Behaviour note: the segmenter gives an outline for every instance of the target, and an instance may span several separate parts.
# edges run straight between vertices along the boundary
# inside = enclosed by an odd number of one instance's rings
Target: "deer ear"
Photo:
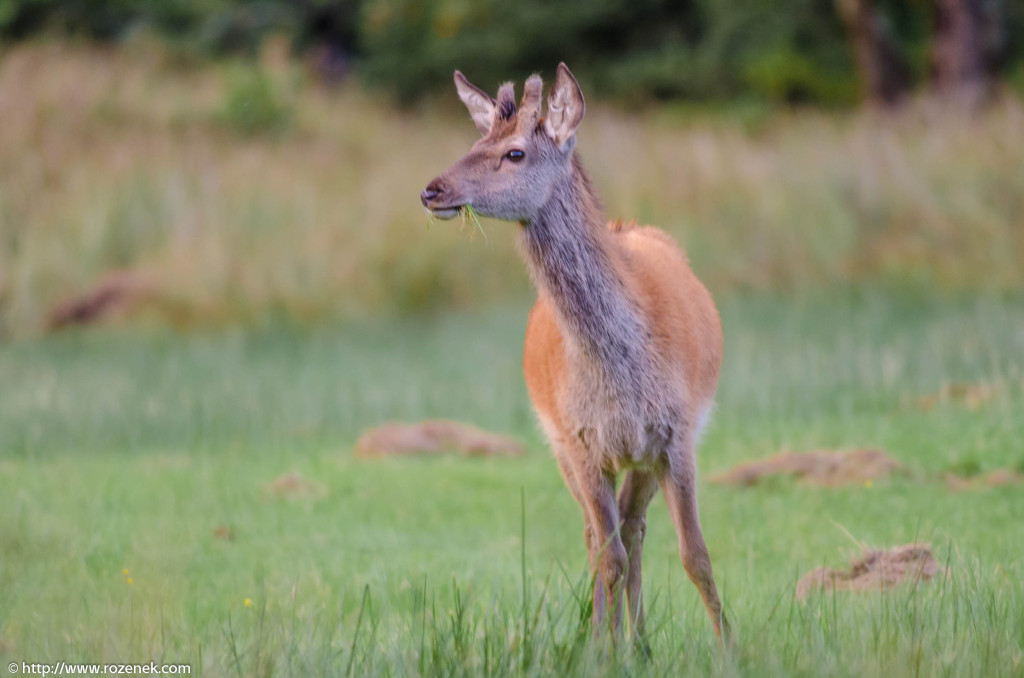
[[[563,61],[557,68],[555,81],[548,98],[548,112],[545,121],[545,130],[560,149],[564,150],[567,143],[574,134],[583,118],[585,110],[585,104],[582,93],[577,81]]]
[[[495,101],[484,92],[469,82],[460,71],[456,70],[454,74],[454,79],[458,95],[469,111],[472,119],[481,134],[485,136],[489,133],[494,119]]]

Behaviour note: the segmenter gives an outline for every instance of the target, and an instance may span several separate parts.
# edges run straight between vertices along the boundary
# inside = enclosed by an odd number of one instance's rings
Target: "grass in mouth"
[[[488,238],[480,222],[476,212],[471,205],[468,204],[459,209],[462,219],[462,225],[466,227],[468,217],[476,227],[484,238],[485,244],[489,244]],[[433,224],[435,218],[432,213],[428,213],[427,225],[428,232]]]
[[[489,244],[486,234],[479,221],[477,214],[470,204],[466,204],[461,210],[463,225],[465,225],[467,215],[471,220],[484,238],[485,244]]]

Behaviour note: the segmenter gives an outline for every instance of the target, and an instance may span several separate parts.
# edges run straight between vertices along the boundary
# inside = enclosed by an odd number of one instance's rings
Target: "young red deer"
[[[511,82],[500,87],[496,101],[455,72],[455,85],[482,136],[467,155],[434,179],[421,194],[422,203],[435,217],[452,218],[468,205],[483,215],[519,223],[522,249],[539,294],[527,325],[523,364],[529,393],[567,485],[583,509],[585,538],[593,580],[593,623],[598,630],[610,603],[612,627],[620,626],[622,593],[628,603],[627,634],[642,630],[641,557],[647,507],[660,485],[677,531],[682,563],[701,595],[718,637],[728,630],[698,518],[695,478],[695,443],[713,405],[723,347],[720,321],[713,301],[674,242],[660,229],[615,223],[606,227],[601,206],[573,147],[586,105],[577,82],[563,62],[548,98],[547,118],[541,112],[542,82],[536,74],[529,78],[518,110]],[[616,501],[616,475],[627,471]]]

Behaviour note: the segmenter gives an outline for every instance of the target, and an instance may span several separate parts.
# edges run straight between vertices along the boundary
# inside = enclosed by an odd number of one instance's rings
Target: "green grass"
[[[1017,297],[938,302],[869,295],[801,302],[767,298],[726,300],[722,305],[727,349],[717,411],[699,454],[703,474],[776,451],[877,445],[913,468],[914,477],[828,490],[781,481],[746,491],[700,484],[702,518],[720,589],[739,639],[734,653],[720,654],[695,590],[683,574],[663,501],[652,503],[644,565],[652,660],[621,649],[607,657],[587,639],[582,521],[533,422],[518,364],[526,307],[374,325],[176,335],[130,330],[74,333],[0,347],[0,661],[187,661],[204,675],[669,675],[1019,675],[1024,668],[1023,497],[1020,487],[953,493],[937,478],[944,470],[969,464],[981,471],[1020,465],[1024,455],[1024,299]],[[522,438],[530,449],[523,459],[356,460],[350,450],[360,430],[384,420],[456,417]],[[859,549],[848,535],[876,547],[926,540],[952,571],[951,578],[885,593],[817,596],[802,604],[791,596],[797,577],[817,565],[840,566]],[[913,404],[948,381],[992,381],[1000,394],[974,411],[954,400],[923,411]],[[284,499],[265,493],[263,484],[292,469],[326,488],[324,495]],[[232,529],[233,541],[214,535],[220,525]]]

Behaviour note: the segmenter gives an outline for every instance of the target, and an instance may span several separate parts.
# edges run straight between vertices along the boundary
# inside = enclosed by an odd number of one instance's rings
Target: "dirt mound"
[[[273,496],[292,500],[299,499],[317,499],[326,495],[326,488],[322,485],[307,479],[296,472],[288,472],[265,484],[263,489],[266,494]]]
[[[998,487],[1006,485],[1015,485],[1024,483],[1024,475],[1013,469],[997,469],[987,473],[966,477],[953,473],[945,473],[946,484],[949,489],[959,491]]]
[[[916,407],[923,411],[927,411],[941,404],[952,402],[960,402],[970,410],[975,410],[1000,395],[1000,389],[994,384],[987,382],[945,382],[937,392],[921,396],[917,399]]]
[[[803,599],[816,590],[820,589],[825,592],[845,590],[866,591],[892,588],[905,581],[929,581],[938,574],[947,575],[948,571],[936,563],[929,545],[919,544],[910,544],[885,550],[874,550],[866,552],[861,558],[853,561],[849,570],[836,570],[825,568],[816,568],[799,580],[796,589],[797,598]]]
[[[225,541],[234,541],[235,537],[233,529],[229,526],[225,525],[217,525],[213,531],[213,536],[218,539]]]
[[[719,484],[741,487],[751,486],[768,476],[793,476],[806,483],[830,486],[864,482],[886,477],[893,472],[906,472],[906,467],[880,450],[870,449],[860,449],[847,452],[839,452],[823,450],[801,453],[780,453],[766,459],[741,464],[729,471],[711,477],[710,481]]]
[[[468,456],[519,456],[522,452],[522,446],[513,439],[488,432],[466,424],[447,420],[430,420],[412,424],[393,422],[367,431],[357,441],[355,449],[358,456],[367,458],[389,456],[403,456],[452,452]]]
[[[133,271],[111,271],[102,277],[100,281],[90,289],[53,307],[47,315],[47,328],[51,331],[74,325],[89,324],[114,317],[127,315],[144,301],[153,297],[157,288],[156,280],[148,275]]]

